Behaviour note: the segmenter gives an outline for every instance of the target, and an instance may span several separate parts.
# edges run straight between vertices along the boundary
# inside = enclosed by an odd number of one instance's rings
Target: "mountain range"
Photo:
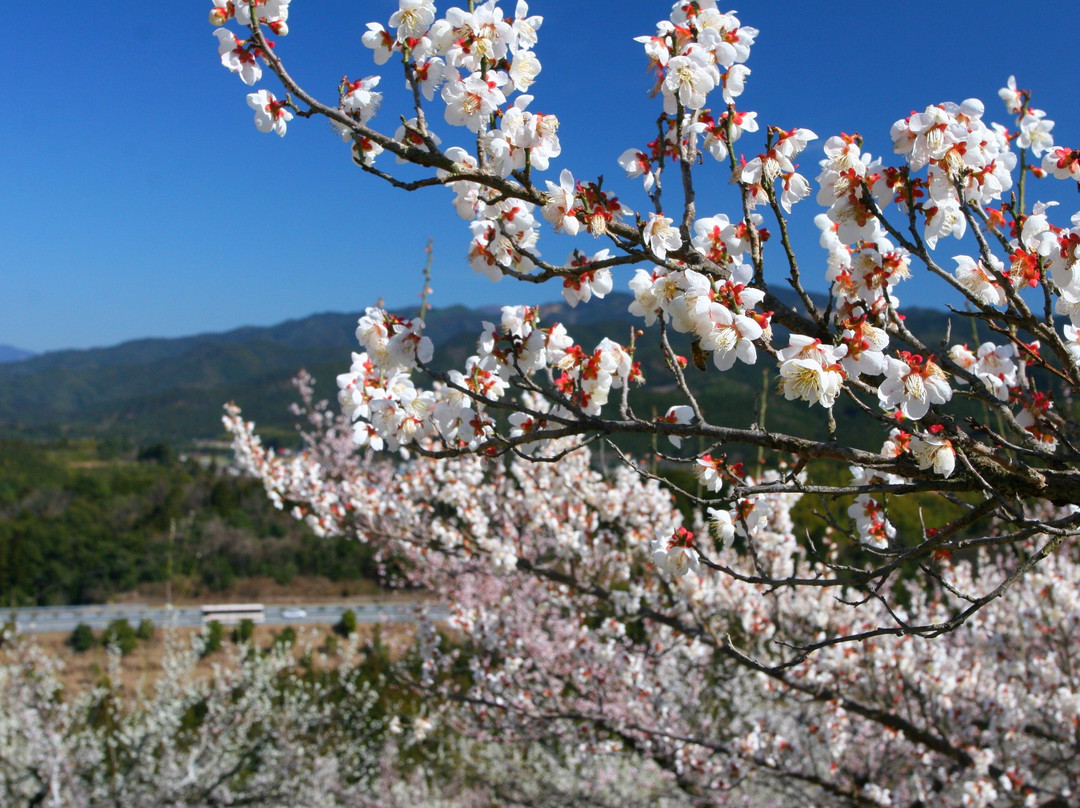
[[[35,352],[29,351],[5,344],[0,344],[0,364],[4,363],[21,361],[35,356]]]
[[[289,405],[296,397],[290,381],[301,367],[318,379],[317,395],[334,397],[336,375],[347,371],[356,343],[354,333],[359,313],[322,313],[268,327],[246,327],[226,332],[173,339],[142,339],[107,348],[50,352],[0,364],[0,434],[47,438],[92,436],[121,438],[142,444],[161,442],[177,444],[222,436],[220,417],[223,403],[235,400],[266,437],[292,444],[296,441]],[[752,367],[739,363],[727,374],[687,372],[713,422],[751,425],[764,387],[775,383],[775,365],[761,363]],[[604,335],[625,342],[631,328],[641,327],[640,320],[628,314],[629,294],[615,294],[572,309],[561,302],[540,307],[546,322],[563,322],[577,342],[590,350]],[[436,367],[460,367],[472,352],[483,320],[499,321],[499,309],[457,306],[428,311],[426,333],[436,342]],[[652,386],[648,404],[662,414],[677,396],[650,330],[640,341],[637,355]],[[804,434],[823,430],[822,419],[807,419],[805,403],[769,397],[768,426]],[[929,335],[928,344],[936,344],[934,334],[944,334],[945,316],[936,310],[907,310],[907,324],[915,332]],[[837,402],[836,421],[844,421],[843,402]],[[689,354],[689,346],[675,341],[677,351]]]
[[[360,313],[322,313],[268,327],[243,327],[231,331],[170,339],[140,339],[105,348],[53,351],[36,356],[13,348],[10,361],[0,364],[0,433],[51,438],[64,436],[107,435],[137,440],[174,442],[219,436],[221,407],[226,401],[238,401],[247,416],[271,428],[293,434],[288,405],[296,398],[290,381],[301,367],[320,380],[319,395],[333,396],[335,375],[348,370],[351,352],[358,349],[354,331]],[[439,347],[444,367],[460,364],[473,350],[483,320],[499,320],[499,308],[473,309],[458,306],[428,311],[425,331]],[[559,303],[542,309],[568,325],[625,319],[629,298],[624,296],[573,309]]]

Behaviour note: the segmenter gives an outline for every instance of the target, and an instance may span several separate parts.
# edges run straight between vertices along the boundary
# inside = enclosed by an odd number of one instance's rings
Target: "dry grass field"
[[[191,643],[200,630],[188,628],[161,629],[156,628],[152,639],[139,641],[134,651],[120,659],[120,681],[122,692],[127,695],[150,692],[162,671],[162,660],[170,642]],[[62,663],[61,681],[69,694],[80,693],[100,682],[109,674],[110,661],[106,650],[99,646],[83,652],[75,652],[69,645],[69,633],[33,635],[30,640],[50,657]],[[325,653],[332,636],[341,648],[346,644],[335,635],[331,624],[296,627],[297,640],[292,650],[298,661],[307,649]],[[400,653],[413,637],[413,627],[407,624],[396,623],[380,626],[380,639],[389,646],[392,653]],[[226,637],[222,650],[209,654],[200,661],[196,670],[196,676],[210,678],[215,665],[222,663],[230,652],[229,631],[226,627]],[[255,626],[253,642],[257,647],[268,648],[285,626]],[[358,648],[362,649],[375,633],[376,624],[361,624],[357,628]],[[0,665],[7,661],[7,653],[0,649]]]
[[[38,634],[31,638],[45,653],[65,664],[60,679],[70,694],[80,692],[100,682],[109,673],[109,660],[105,648],[99,647],[80,652],[73,651],[68,645],[68,634]],[[137,692],[148,692],[161,674],[163,657],[166,646],[166,631],[158,628],[149,641],[140,641],[134,651],[121,659],[121,688],[125,695],[133,695]],[[334,634],[329,625],[308,625],[297,631],[297,640],[294,651],[298,659],[304,646],[310,645],[316,649],[325,648],[326,636]],[[254,643],[260,647],[268,647],[284,627],[257,626],[255,630]],[[204,657],[199,663],[197,675],[211,678],[214,666],[224,659],[226,648]],[[172,629],[169,633],[184,643],[190,643],[199,629]],[[362,624],[357,630],[362,644],[375,630],[374,624]],[[409,628],[396,626],[383,629],[383,636],[409,634]],[[0,650],[0,663],[4,660]]]
[[[331,581],[325,578],[298,576],[287,584],[281,584],[268,577],[255,577],[238,581],[226,589],[213,592],[201,592],[189,582],[175,580],[171,594],[175,606],[197,606],[205,603],[258,602],[268,605],[396,603],[417,601],[418,593],[384,589],[369,581]],[[29,640],[63,665],[61,680],[70,693],[82,692],[100,682],[110,671],[107,651],[100,646],[79,653],[70,648],[70,633],[47,633],[32,635]],[[163,657],[169,642],[191,643],[201,629],[183,628],[166,629],[157,626],[151,640],[140,640],[133,651],[122,658],[120,682],[124,693],[148,692],[161,674]],[[330,636],[343,646],[330,624],[306,624],[295,628],[297,639],[293,652],[299,660],[305,649],[325,650]],[[166,604],[167,594],[163,583],[143,586],[113,599],[114,603]],[[412,637],[413,629],[409,624],[391,623],[381,627],[380,638],[393,649],[402,650]],[[225,627],[224,649],[201,659],[197,669],[199,675],[210,676],[214,665],[222,662],[229,650],[231,627]],[[286,626],[255,626],[253,643],[266,649]],[[376,628],[375,624],[360,623],[357,628],[360,649],[371,638]],[[6,651],[0,647],[0,665],[7,661]]]

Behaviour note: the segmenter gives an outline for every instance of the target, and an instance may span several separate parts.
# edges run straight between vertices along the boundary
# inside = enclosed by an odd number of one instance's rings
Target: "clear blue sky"
[[[9,32],[0,59],[7,107],[0,123],[0,342],[36,351],[108,345],[146,336],[176,336],[280,321],[322,311],[357,311],[382,296],[390,306],[415,303],[426,240],[435,239],[434,305],[533,302],[557,299],[560,290],[491,283],[471,271],[463,259],[470,236],[441,188],[410,195],[381,185],[351,165],[346,148],[321,122],[294,120],[285,139],[257,132],[244,98],[249,89],[219,65],[206,3],[83,6],[44,2]],[[753,72],[739,108],[758,110],[761,123],[812,128],[820,136],[859,131],[874,154],[888,154],[891,122],[931,103],[975,97],[985,100],[989,119],[1011,124],[995,94],[1012,72],[1054,121],[1057,143],[1080,145],[1080,52],[1071,33],[1075,5],[1063,2],[915,4],[777,1],[740,6],[740,20],[761,30],[748,65]],[[563,153],[550,176],[567,166],[579,177],[618,177],[617,154],[651,138],[659,101],[647,99],[646,57],[631,37],[650,33],[671,6],[666,2],[533,0],[530,11],[545,17],[537,53],[544,65],[531,109],[560,115]],[[403,83],[389,65],[378,69],[359,40],[367,20],[385,22],[398,3],[293,0],[289,34],[278,49],[296,77],[325,98],[333,98],[337,81],[381,72],[388,100]],[[798,244],[807,273],[823,259],[812,227],[802,229]],[[934,301],[935,288],[914,284],[900,294],[905,303]],[[623,201],[638,210],[647,206],[636,182],[621,186]],[[809,224],[818,210],[811,198],[795,208],[795,217]],[[375,123],[391,133],[397,125],[390,100]],[[803,172],[814,177],[820,141],[803,155]],[[572,245],[547,240],[546,258],[562,258]],[[602,247],[587,236],[577,241],[587,251]],[[752,141],[742,140],[748,157],[761,149]],[[701,216],[725,211],[702,207]]]

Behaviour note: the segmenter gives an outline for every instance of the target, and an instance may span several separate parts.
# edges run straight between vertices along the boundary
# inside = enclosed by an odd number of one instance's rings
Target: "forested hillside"
[[[292,446],[296,441],[288,406],[295,398],[290,379],[303,367],[318,380],[320,395],[333,397],[335,377],[348,369],[350,352],[357,349],[354,332],[358,314],[325,313],[266,328],[243,328],[220,334],[207,334],[177,339],[147,339],[101,349],[53,352],[0,366],[0,434],[44,439],[91,436],[103,439],[122,438],[143,446],[161,441],[180,446],[191,440],[221,436],[221,406],[235,400],[266,436]],[[764,385],[772,385],[775,372],[739,365],[720,380],[689,369],[688,379],[718,422],[749,423]],[[561,303],[542,306],[547,322],[563,321],[576,341],[590,351],[603,336],[630,330],[629,295],[613,294],[575,310]],[[460,367],[474,351],[482,320],[498,320],[499,311],[456,307],[428,311],[426,331],[440,347],[433,362],[438,368]],[[766,415],[773,427],[797,433],[805,431],[804,405],[779,403]],[[908,325],[937,340],[944,336],[947,321],[940,312],[913,310],[908,313]],[[648,381],[664,379],[663,360],[649,333],[639,340],[639,355]],[[664,386],[650,388],[649,404],[662,411],[669,405]],[[672,338],[677,350],[689,354],[689,341],[676,333]],[[954,318],[953,335],[971,328],[959,318]],[[844,420],[843,402],[837,408],[837,421]]]
[[[317,575],[333,580],[373,577],[375,570],[365,546],[338,540],[316,539],[304,526],[270,507],[260,486],[225,472],[229,454],[223,450],[213,463],[182,460],[200,439],[222,437],[221,406],[232,399],[243,407],[245,418],[255,420],[264,439],[288,450],[301,444],[288,407],[297,397],[289,379],[303,366],[320,381],[319,395],[333,397],[335,376],[347,369],[357,314],[322,314],[268,328],[251,328],[174,340],[143,340],[105,349],[57,352],[0,367],[0,502],[0,597],[3,605],[99,602],[139,586],[172,579],[193,592],[214,591],[251,576],[268,576],[283,582],[297,575]],[[805,419],[805,404],[771,397],[768,412],[760,412],[761,395],[777,383],[773,369],[740,365],[722,375],[699,372],[690,364],[686,376],[713,420],[743,426],[763,421],[766,428],[823,439],[821,420]],[[482,320],[498,320],[499,312],[456,307],[428,312],[428,329],[443,349],[434,362],[440,367],[460,367],[473,351]],[[590,348],[604,336],[630,327],[627,296],[616,294],[578,310],[560,304],[545,307],[547,319],[564,322],[577,342]],[[656,383],[667,378],[662,356],[646,333],[637,350],[648,384],[649,418],[678,400],[675,388]],[[938,312],[916,311],[908,315],[923,332],[944,335],[946,320]],[[641,458],[653,452],[648,438],[625,438],[624,447]],[[840,398],[834,409],[837,423],[849,420],[851,403]],[[690,355],[686,335],[670,334],[677,351]],[[867,435],[866,448],[876,451],[875,437]],[[755,458],[733,455],[731,459],[754,462]]]
[[[70,440],[45,443],[0,439],[0,606],[96,603],[146,584],[162,584],[171,577],[174,597],[194,597],[223,590],[240,579],[263,575],[285,584],[298,575],[322,576],[332,582],[375,578],[369,548],[354,541],[317,539],[304,525],[272,507],[259,483],[233,475],[221,468],[181,459],[163,443],[138,451],[117,441]]]

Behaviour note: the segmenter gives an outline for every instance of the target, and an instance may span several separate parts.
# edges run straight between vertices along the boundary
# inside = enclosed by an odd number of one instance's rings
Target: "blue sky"
[[[206,2],[73,10],[56,3],[35,5],[33,17],[10,33],[0,55],[7,104],[0,128],[0,341],[40,352],[269,324],[322,311],[357,311],[381,297],[393,307],[416,302],[427,238],[434,238],[434,305],[536,302],[558,298],[559,288],[527,288],[474,275],[464,259],[470,235],[441,188],[410,195],[385,186],[351,166],[345,146],[319,121],[294,121],[284,139],[257,132],[244,96],[251,90],[219,65]],[[841,131],[862,133],[871,152],[888,154],[891,122],[931,103],[975,97],[986,101],[988,119],[1011,124],[995,94],[1012,72],[1056,124],[1057,143],[1080,145],[1080,53],[1069,33],[1073,5],[1061,2],[916,4],[772,1],[739,6],[741,21],[762,31],[747,64],[753,70],[739,108],[757,110],[762,124],[812,128],[822,139],[802,156],[803,172],[813,178],[821,140]],[[629,207],[647,207],[638,182],[619,182],[618,154],[651,139],[659,100],[649,100],[645,56],[633,36],[651,33],[670,8],[667,2],[533,0],[530,12],[544,16],[537,53],[543,64],[531,109],[558,114],[563,152],[550,174],[568,166],[581,179],[603,174]],[[397,2],[293,1],[289,35],[279,41],[279,52],[298,79],[323,98],[333,98],[338,79],[381,73],[387,101],[375,124],[392,133],[397,124],[392,100],[403,82],[389,65],[378,69],[359,40],[368,20],[385,23]],[[824,261],[811,223],[818,210],[811,198],[795,208],[796,242],[806,274],[817,274]],[[915,279],[900,294],[906,304],[935,302],[939,289]],[[562,258],[574,244],[548,238],[540,243],[547,258]],[[1077,198],[1063,183],[1047,188],[1068,203]],[[728,178],[714,167],[703,180],[721,188]],[[574,243],[589,252],[605,246],[584,235]],[[750,158],[760,149],[753,139],[739,143]],[[735,211],[719,202],[699,214]],[[276,89],[268,75],[258,86]]]

